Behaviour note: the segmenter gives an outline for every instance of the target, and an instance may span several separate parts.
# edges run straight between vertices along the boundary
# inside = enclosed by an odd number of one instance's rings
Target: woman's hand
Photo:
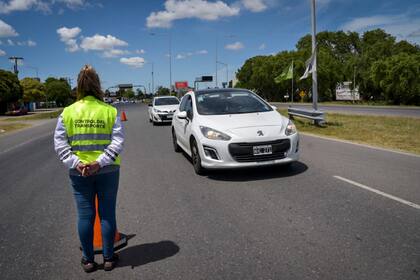
[[[86,165],[80,162],[76,167],[76,169],[82,176],[86,176],[85,173],[86,173],[85,169],[86,171]]]
[[[95,162],[90,163],[86,166],[87,170],[88,176],[97,173],[100,169],[101,168],[98,162],[97,161],[93,161]]]

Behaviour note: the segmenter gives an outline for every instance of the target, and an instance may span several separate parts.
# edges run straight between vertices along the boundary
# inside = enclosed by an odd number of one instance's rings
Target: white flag
[[[309,73],[313,73],[313,71],[316,71],[315,58],[315,57],[313,54],[306,63],[306,68],[305,72],[301,78],[299,79],[301,80],[306,79],[309,75]]]

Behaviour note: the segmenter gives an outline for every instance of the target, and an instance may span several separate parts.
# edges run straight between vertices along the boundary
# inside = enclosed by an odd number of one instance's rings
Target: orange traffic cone
[[[122,111],[121,116],[121,121],[127,121],[127,117],[124,111]]]
[[[98,199],[96,196],[95,200],[96,210],[96,215],[94,225],[94,242],[93,240],[94,250],[95,254],[99,254],[102,253],[102,240],[101,227],[99,215],[98,210]],[[117,250],[127,245],[127,236],[118,232],[118,230],[117,229],[115,233],[114,244],[114,250]]]

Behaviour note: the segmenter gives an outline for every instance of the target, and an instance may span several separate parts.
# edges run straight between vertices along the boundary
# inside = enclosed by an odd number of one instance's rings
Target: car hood
[[[200,122],[202,125],[224,132],[242,137],[246,137],[257,133],[257,131],[261,130],[264,136],[268,136],[278,134],[287,124],[287,119],[274,110],[269,112],[254,113],[244,114],[222,115],[200,116],[203,118]]]
[[[154,106],[155,109],[166,112],[172,112],[176,110],[177,108],[178,110],[179,105],[161,105],[159,106]]]

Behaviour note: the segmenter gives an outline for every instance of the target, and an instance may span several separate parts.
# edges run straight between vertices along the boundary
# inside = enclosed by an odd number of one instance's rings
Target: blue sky
[[[153,62],[155,73],[155,87],[169,84],[169,39],[172,38],[172,82],[186,80],[191,84],[198,75],[214,75],[216,44],[220,61],[229,65],[229,79],[249,56],[266,55],[293,48],[300,37],[310,32],[310,0],[304,0],[152,0],[126,1],[74,0],[0,0],[0,68],[10,70],[12,65],[7,58],[12,55],[25,57],[20,69],[20,77],[35,76],[37,69],[41,79],[51,76],[72,78],[74,87],[78,71],[86,63],[92,64],[100,73],[103,89],[120,83],[142,84],[148,87],[151,82],[151,66]],[[416,0],[385,1],[371,0],[317,0],[318,31],[352,30],[361,32],[379,27],[398,37],[420,45],[420,3]],[[226,68],[219,64],[219,83],[226,80]]]

